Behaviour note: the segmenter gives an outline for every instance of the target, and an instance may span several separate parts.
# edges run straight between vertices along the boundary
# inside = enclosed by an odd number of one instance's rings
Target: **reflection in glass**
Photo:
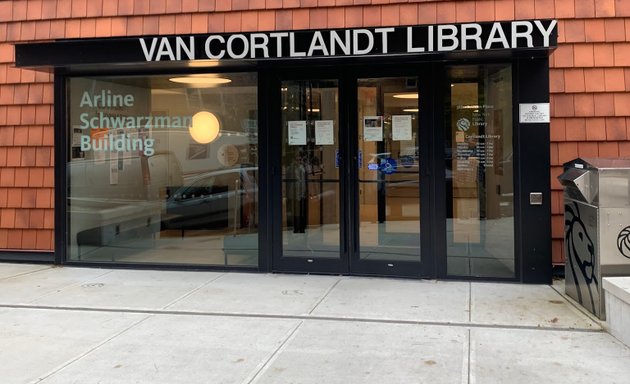
[[[515,277],[514,252],[514,211],[512,137],[512,82],[510,65],[452,66],[448,72],[447,95],[445,107],[446,164],[447,198],[447,269],[450,276]]]
[[[358,117],[359,135],[358,139],[359,159],[359,223],[360,259],[398,261],[420,261],[420,199],[419,176],[418,127],[418,93],[415,78],[379,78],[375,79],[358,79]]]
[[[282,81],[282,95],[282,240],[284,257],[328,258],[340,258],[339,194],[339,166],[337,156],[339,150],[338,93],[338,85],[336,80],[321,80],[317,81]]]
[[[222,74],[231,81],[212,85],[199,85],[169,81],[169,76],[79,77],[69,79],[69,122],[68,139],[70,160],[67,165],[68,185],[68,258],[73,260],[126,263],[175,263],[209,265],[258,265],[258,214],[257,83],[256,74]],[[220,129],[218,136],[213,141],[194,139],[189,131],[194,115],[203,111],[217,118],[208,127]],[[203,136],[213,135],[217,132],[199,132]]]

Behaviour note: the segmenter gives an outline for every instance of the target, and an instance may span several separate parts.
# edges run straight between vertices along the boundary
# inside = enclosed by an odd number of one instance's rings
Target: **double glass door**
[[[280,79],[279,130],[270,137],[276,142],[278,165],[275,205],[281,220],[275,220],[274,270],[303,272],[350,273],[420,276],[422,272],[420,212],[421,208],[419,94],[417,77],[341,78],[323,77],[317,79]]]

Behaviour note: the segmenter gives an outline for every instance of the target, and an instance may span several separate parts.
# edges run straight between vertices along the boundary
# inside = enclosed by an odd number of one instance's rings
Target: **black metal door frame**
[[[268,249],[270,270],[275,271],[303,273],[324,273],[345,274],[349,273],[349,265],[347,261],[349,256],[347,208],[344,202],[340,200],[340,253],[339,258],[334,259],[320,258],[291,258],[282,256],[282,182],[281,155],[282,151],[281,132],[282,127],[281,108],[281,82],[285,80],[338,80],[339,96],[339,148],[342,155],[346,152],[347,141],[343,132],[348,125],[347,118],[348,114],[344,108],[348,105],[347,94],[344,90],[348,87],[347,82],[338,72],[327,70],[300,69],[290,70],[285,69],[274,69],[263,76],[269,80],[266,85],[269,98],[267,143],[268,153],[268,161],[270,173],[269,194],[271,204],[269,213],[270,237],[271,243]],[[340,172],[339,183],[340,196],[347,195],[347,184],[345,174]],[[340,165],[340,171],[344,170],[346,160],[343,156],[339,159]]]
[[[269,217],[271,245],[267,248],[271,255],[268,262],[272,271],[304,273],[324,273],[416,277],[435,277],[435,254],[432,249],[439,231],[431,222],[434,218],[434,199],[435,175],[431,172],[436,156],[434,141],[434,98],[428,83],[432,77],[433,65],[415,65],[406,67],[398,66],[392,69],[367,67],[326,68],[306,70],[298,68],[294,70],[281,69],[268,72],[264,77],[268,79],[266,86],[269,97],[268,108],[269,122],[268,143],[271,200]],[[358,151],[357,144],[359,128],[357,121],[357,80],[362,78],[404,77],[416,77],[420,95],[419,103],[420,113],[418,145],[420,150],[421,229],[421,262],[390,262],[382,260],[360,260],[359,255],[359,243],[358,166]],[[282,242],[281,227],[282,219],[281,142],[278,130],[281,126],[280,85],[282,80],[314,80],[335,79],[339,81],[339,115],[340,135],[339,139],[340,159],[340,257],[336,259],[287,258],[282,256]]]

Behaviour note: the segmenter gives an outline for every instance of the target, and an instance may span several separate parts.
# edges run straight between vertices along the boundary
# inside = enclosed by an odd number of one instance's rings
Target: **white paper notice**
[[[75,147],[80,146],[81,144],[81,139],[82,135],[80,131],[80,130],[75,129],[72,136],[72,146]],[[80,132],[77,132],[78,131]]]
[[[383,141],[383,116],[365,116],[363,120],[364,120],[364,130],[363,134],[365,142],[372,141]]]
[[[412,115],[392,115],[392,139],[396,141],[408,140],[412,140]]]
[[[288,145],[306,145],[307,138],[306,121],[288,121]]]
[[[333,120],[321,120],[319,121],[315,121],[315,135],[316,145],[334,145],[334,133]]]

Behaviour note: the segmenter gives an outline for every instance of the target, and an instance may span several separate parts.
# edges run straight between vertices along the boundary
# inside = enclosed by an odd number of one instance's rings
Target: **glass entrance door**
[[[282,128],[274,140],[280,140],[280,160],[279,195],[280,224],[274,224],[281,234],[276,239],[273,262],[275,270],[419,276],[421,263],[420,252],[420,199],[419,103],[417,77],[281,80],[280,113],[279,123]]]
[[[340,214],[341,208],[339,90],[339,81],[335,78],[322,80],[289,80],[281,82],[281,168],[281,204],[282,208],[281,239],[282,248],[280,264],[299,271],[344,272],[348,263],[343,261]]]
[[[357,215],[357,241],[354,262],[355,269],[369,273],[404,275],[418,275],[420,271],[420,222],[421,200],[420,192],[419,107],[419,93],[416,77],[388,77],[384,78],[361,78],[357,80],[357,125],[356,148],[360,160],[356,179]]]

